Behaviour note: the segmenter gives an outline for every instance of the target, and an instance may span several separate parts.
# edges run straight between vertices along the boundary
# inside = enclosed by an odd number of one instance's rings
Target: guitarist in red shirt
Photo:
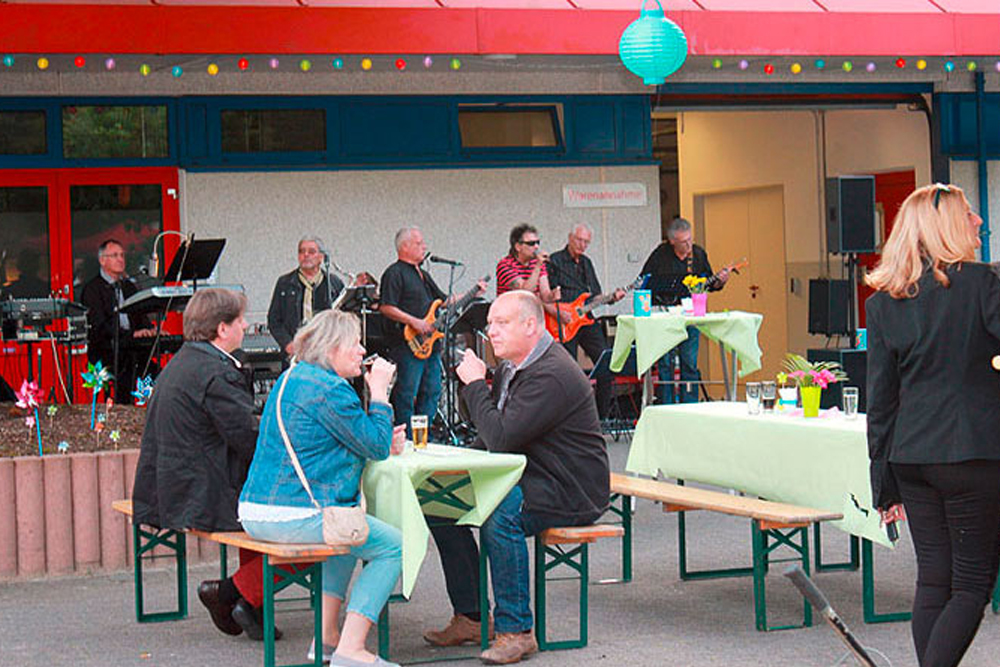
[[[587,300],[600,299],[606,303],[615,303],[625,297],[625,291],[619,288],[609,295],[601,295],[601,286],[590,258],[585,253],[592,240],[592,231],[586,224],[578,224],[570,231],[566,247],[552,254],[547,266],[550,285],[560,288],[560,303],[571,303],[585,293],[592,295]],[[575,323],[562,322],[554,337],[561,341],[572,357],[576,359],[578,343],[582,347],[588,358],[595,364],[608,345],[601,326],[596,322],[576,328]],[[612,397],[612,376],[606,373],[596,377],[596,399],[600,419],[606,418]],[[569,332],[572,323],[575,335]],[[560,327],[564,335],[557,335]]]

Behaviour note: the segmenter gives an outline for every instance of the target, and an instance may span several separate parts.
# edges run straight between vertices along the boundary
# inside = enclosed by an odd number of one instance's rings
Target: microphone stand
[[[461,441],[456,432],[454,426],[455,402],[454,397],[455,385],[453,369],[455,365],[454,352],[454,334],[452,330],[456,314],[453,307],[449,306],[445,312],[445,318],[444,322],[445,332],[444,348],[443,352],[446,386],[446,408],[444,418],[446,433],[453,445],[460,446]],[[456,265],[450,263],[449,271],[448,302],[452,299]]]
[[[557,337],[559,342],[565,345],[564,335],[561,314],[561,309],[558,307],[560,302],[557,300],[552,303],[554,303],[555,315],[557,326]],[[562,273],[560,267],[550,261],[547,271],[550,271],[552,267],[556,269],[556,274]]]

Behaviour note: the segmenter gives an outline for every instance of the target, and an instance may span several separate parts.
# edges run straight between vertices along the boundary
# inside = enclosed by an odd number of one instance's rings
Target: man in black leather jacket
[[[329,308],[344,286],[342,280],[323,271],[324,252],[322,242],[318,237],[304,237],[298,244],[298,268],[279,277],[274,288],[267,318],[269,331],[287,358],[290,344],[297,330],[316,313]]]

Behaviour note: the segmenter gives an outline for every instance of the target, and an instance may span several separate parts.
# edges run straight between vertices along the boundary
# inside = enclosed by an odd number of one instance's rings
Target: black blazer
[[[866,301],[868,340],[867,363],[867,426],[874,503],[881,509],[900,501],[886,462],[909,464],[952,463],[980,459],[1000,460],[1000,376],[991,368],[991,358],[1000,353],[1000,278],[994,265],[968,263],[947,270],[951,284],[947,289],[935,280],[930,270],[921,277],[917,297],[897,300],[880,291]]]
[[[243,374],[222,352],[205,342],[186,342],[159,376],[149,404],[132,494],[135,522],[151,526],[179,530],[191,528],[208,531],[240,530],[237,515],[238,500],[256,445],[258,425],[253,413],[253,401]]]
[[[89,329],[88,336],[88,361],[95,362],[99,360],[110,366],[113,353],[117,302],[114,286],[108,282],[99,274],[86,283],[79,298],[81,303],[86,306]],[[128,315],[132,332],[153,326],[147,315]],[[134,283],[129,279],[122,279],[120,284],[124,300],[128,299],[138,291]],[[131,336],[131,332],[119,331],[119,345],[124,347]]]

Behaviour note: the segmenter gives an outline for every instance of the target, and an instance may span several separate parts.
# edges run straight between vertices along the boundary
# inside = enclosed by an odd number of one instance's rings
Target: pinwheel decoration
[[[153,381],[151,376],[136,378],[136,389],[130,393],[135,399],[135,405],[141,407],[146,406],[151,397],[153,386]]]
[[[96,364],[88,363],[87,371],[83,372],[81,376],[83,380],[83,386],[92,390],[91,430],[95,428],[96,414],[96,403],[98,394],[108,386],[113,376],[103,365],[100,360]]]
[[[31,428],[36,426],[36,433],[38,440],[39,457],[43,455],[42,440],[38,423],[38,409],[39,401],[44,397],[44,392],[40,390],[37,383],[24,380],[19,391],[15,391],[16,403],[17,407],[33,412],[26,417],[25,422],[29,430],[29,438]]]
[[[70,446],[68,442],[64,440],[59,443],[57,447],[59,452],[64,454],[68,452]]]

